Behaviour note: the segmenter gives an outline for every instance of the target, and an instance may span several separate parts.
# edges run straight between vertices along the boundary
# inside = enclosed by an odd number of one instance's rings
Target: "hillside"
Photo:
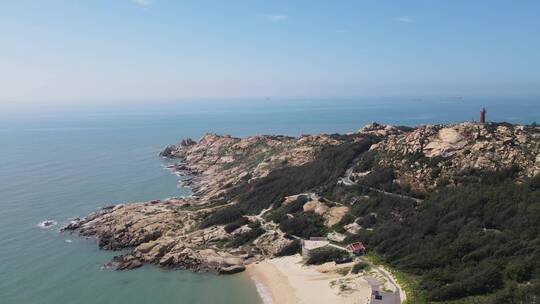
[[[478,303],[529,303],[540,291],[540,245],[538,238],[540,225],[540,128],[533,126],[467,123],[421,126],[416,128],[387,126],[373,123],[354,133],[344,135],[258,136],[243,138],[207,134],[198,141],[186,139],[177,145],[169,146],[160,154],[177,162],[171,168],[186,177],[180,182],[192,188],[194,196],[107,207],[85,218],[76,220],[65,230],[76,230],[84,236],[97,236],[100,248],[112,250],[132,248],[128,253],[114,258],[111,265],[120,269],[137,267],[146,262],[166,267],[225,273],[242,271],[244,265],[273,256],[294,253],[294,237],[331,236],[345,242],[360,240],[368,246],[368,250],[407,276],[424,301],[471,300],[473,296]]]

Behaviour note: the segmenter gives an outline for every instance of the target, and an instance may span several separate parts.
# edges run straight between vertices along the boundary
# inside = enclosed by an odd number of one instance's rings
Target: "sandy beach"
[[[343,265],[337,266],[333,263],[316,266],[305,266],[301,263],[302,259],[300,255],[276,258],[248,266],[247,273],[255,282],[258,286],[259,293],[261,293],[265,304],[270,303],[276,304],[305,303],[315,304],[319,303],[358,304],[368,303],[371,295],[371,288],[366,280],[358,275],[348,275],[344,276],[336,272],[337,269],[349,267],[353,265]]]

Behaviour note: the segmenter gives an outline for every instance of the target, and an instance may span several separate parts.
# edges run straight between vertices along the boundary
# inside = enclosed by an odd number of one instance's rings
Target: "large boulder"
[[[161,151],[159,155],[162,157],[173,157],[175,152],[177,151],[177,147],[174,145],[170,145],[166,147],[165,148],[163,151]]]
[[[441,156],[445,157],[453,155],[457,151],[461,149],[466,146],[468,142],[464,136],[459,133],[456,129],[452,128],[443,128],[438,131],[438,136],[430,142],[424,147],[424,153],[429,157]]]

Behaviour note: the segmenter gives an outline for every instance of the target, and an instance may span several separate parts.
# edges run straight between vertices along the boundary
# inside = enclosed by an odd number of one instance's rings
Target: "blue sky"
[[[540,95],[540,1],[359,1],[241,1],[95,0],[8,0],[0,2],[0,103],[22,102],[143,100],[206,97],[326,96],[525,95]]]

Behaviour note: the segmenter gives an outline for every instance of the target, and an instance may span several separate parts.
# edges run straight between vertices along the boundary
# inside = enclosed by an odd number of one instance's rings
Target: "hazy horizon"
[[[334,2],[312,1],[245,1],[225,2],[152,0],[86,1],[5,1],[0,4],[0,110],[52,105],[117,104],[147,101],[204,98],[283,98],[351,96],[398,96],[416,98],[424,96],[536,96],[540,95],[540,20],[536,15],[540,7],[537,1],[461,1],[443,2],[421,1],[400,2],[346,1]]]

